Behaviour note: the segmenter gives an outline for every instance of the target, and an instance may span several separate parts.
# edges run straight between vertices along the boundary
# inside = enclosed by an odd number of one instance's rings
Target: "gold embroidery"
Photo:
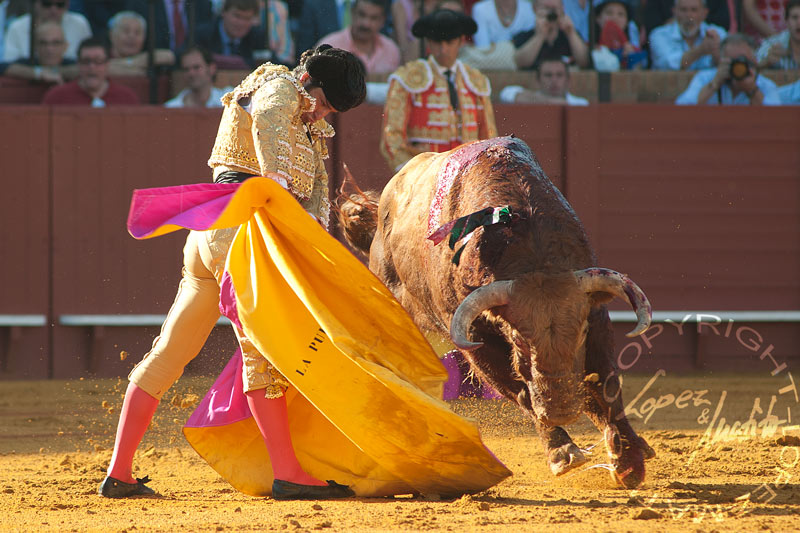
[[[316,190],[317,184],[327,186],[327,176],[324,166],[318,162],[329,156],[324,139],[334,135],[334,130],[326,121],[321,120],[306,127],[302,121],[302,114],[312,110],[316,105],[316,100],[308,94],[299,82],[297,71],[291,73],[286,67],[264,64],[249,75],[233,90],[222,97],[225,107],[214,146],[208,164],[213,168],[219,166],[232,167],[260,175],[272,172],[288,177],[289,190],[302,202],[328,193],[327,188],[318,195]],[[251,114],[244,110],[237,102],[244,97],[251,97]],[[309,208],[316,217],[322,204],[318,199],[310,203]]]

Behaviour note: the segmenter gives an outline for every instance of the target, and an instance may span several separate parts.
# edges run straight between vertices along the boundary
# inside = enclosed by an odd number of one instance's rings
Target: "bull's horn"
[[[474,320],[485,310],[490,308],[508,304],[510,300],[514,282],[510,280],[497,281],[478,288],[471,293],[461,302],[453,316],[450,329],[451,339],[458,348],[466,350],[473,350],[479,348],[482,344],[469,341],[467,337],[467,331]]]
[[[625,335],[632,337],[642,334],[649,328],[652,316],[652,308],[644,292],[631,280],[625,275],[613,270],[604,268],[590,268],[573,272],[580,287],[587,293],[598,291],[608,292],[628,301],[637,315],[638,322],[636,327]]]

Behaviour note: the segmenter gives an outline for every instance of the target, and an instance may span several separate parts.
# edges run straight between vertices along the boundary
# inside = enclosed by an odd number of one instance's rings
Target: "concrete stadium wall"
[[[800,149],[800,109],[678,108],[659,105],[603,105],[586,108],[499,106],[496,111],[500,134],[514,133],[531,145],[546,172],[564,192],[585,224],[603,266],[626,272],[646,291],[656,310],[800,310]],[[166,314],[180,278],[182,233],[139,242],[126,235],[125,224],[132,189],[208,181],[211,174],[206,164],[220,115],[219,110],[189,111],[149,107],[91,110],[70,108],[0,107],[0,122],[17,126],[0,131],[0,155],[5,164],[5,189],[0,201],[4,260],[0,272],[5,283],[0,315],[43,315],[47,326],[0,327],[0,378],[66,378],[87,375],[125,375],[147,350],[158,327],[82,327],[61,325],[60,316],[74,314]],[[683,332],[667,327],[652,350],[659,358],[643,356],[636,369],[742,368],[764,366],[763,349],[773,343],[775,359],[800,361],[800,327],[796,323],[754,325],[763,340],[759,349],[707,328]],[[331,143],[331,189],[341,184],[342,170],[332,162],[346,161],[362,187],[381,188],[392,174],[377,151],[382,108],[367,105],[334,118],[337,134]],[[228,328],[219,327],[189,372],[221,367],[236,347]],[[619,324],[618,343],[622,350],[630,341],[622,337],[626,324]],[[131,355],[121,361],[121,350]]]

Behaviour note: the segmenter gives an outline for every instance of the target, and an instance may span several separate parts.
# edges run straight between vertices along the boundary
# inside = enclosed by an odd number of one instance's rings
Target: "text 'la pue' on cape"
[[[135,191],[128,222],[129,231],[136,238],[152,237],[182,228],[201,230],[240,226],[230,248],[226,267],[235,293],[235,316],[248,338],[292,384],[287,393],[291,434],[300,463],[312,476],[350,485],[358,496],[385,496],[414,493],[452,496],[484,490],[512,474],[482,443],[475,423],[455,414],[440,400],[447,373],[425,339],[385,286],[301,208],[292,196],[271,179],[256,176],[240,184],[202,184]],[[234,357],[183,430],[191,445],[227,480],[240,491],[253,495],[270,495],[273,476],[267,452],[242,393],[241,375]]]

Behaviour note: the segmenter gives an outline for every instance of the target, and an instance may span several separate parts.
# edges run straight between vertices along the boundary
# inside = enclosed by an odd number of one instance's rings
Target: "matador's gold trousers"
[[[184,249],[184,263],[181,280],[176,297],[159,334],[154,340],[151,351],[134,367],[129,376],[130,381],[158,400],[182,374],[184,368],[199,352],[220,316],[219,302],[220,294],[219,288],[229,247],[238,228],[227,228],[222,230],[190,231]],[[243,357],[243,380],[245,392],[264,389],[267,398],[281,397],[289,383],[256,349],[243,332],[234,326]]]

